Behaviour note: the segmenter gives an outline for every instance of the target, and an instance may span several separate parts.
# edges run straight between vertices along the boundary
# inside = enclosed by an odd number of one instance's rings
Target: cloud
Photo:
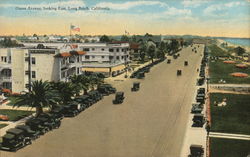
[[[96,7],[107,7],[111,9],[118,10],[127,10],[131,8],[133,8],[139,6],[145,6],[160,5],[158,6],[163,7],[167,6],[167,4],[159,1],[128,1],[130,2],[120,3],[115,3],[107,2],[103,2],[96,4]]]
[[[200,6],[201,5],[210,2],[207,0],[202,0],[204,1],[200,0],[184,0],[182,3],[184,7],[195,7],[193,8]]]
[[[169,7],[167,11],[164,12],[165,15],[174,16],[179,15],[183,15],[190,16],[192,14],[191,10],[187,9],[178,9],[173,7]]]
[[[61,6],[69,7],[67,6],[74,7],[80,7],[78,6],[84,7],[85,5],[85,3],[83,1],[79,0],[71,0],[69,1],[61,1],[50,3],[44,3],[46,2],[35,4],[16,4],[4,3],[0,4],[0,7],[4,8],[15,7],[29,7],[27,6],[32,7],[56,7],[60,6],[63,7]]]
[[[244,3],[240,2],[236,1],[238,2],[234,1],[236,2],[231,2],[223,4],[219,4],[213,5],[208,6],[204,11],[205,15],[214,16],[222,16],[226,15],[225,11],[229,8],[235,7],[237,6],[244,5]]]

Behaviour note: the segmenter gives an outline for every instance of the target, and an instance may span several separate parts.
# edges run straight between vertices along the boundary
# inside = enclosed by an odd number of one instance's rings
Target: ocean
[[[234,44],[241,45],[242,46],[246,46],[250,47],[250,38],[243,38],[245,39],[237,38],[219,38],[229,43]]]

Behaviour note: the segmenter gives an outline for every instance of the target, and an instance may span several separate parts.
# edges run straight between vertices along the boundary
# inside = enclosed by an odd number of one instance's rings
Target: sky
[[[121,35],[128,31],[130,35],[137,34],[143,34],[147,33],[160,35],[193,35],[208,36],[231,37],[237,37],[250,38],[250,0],[164,0],[0,0],[0,35],[31,35],[35,34],[42,35],[47,34],[70,35],[70,25],[80,26],[81,31],[77,34],[88,35]]]

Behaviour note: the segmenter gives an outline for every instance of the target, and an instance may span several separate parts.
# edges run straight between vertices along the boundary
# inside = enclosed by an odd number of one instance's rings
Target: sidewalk
[[[190,145],[194,144],[201,145],[203,146],[204,150],[204,157],[206,156],[207,149],[206,145],[207,133],[205,128],[206,124],[204,124],[202,128],[198,127],[192,127],[193,122],[192,119],[194,114],[189,113],[191,114],[189,114],[188,122],[186,126],[186,129],[185,138],[183,142],[183,146],[181,152],[181,157],[188,157],[186,156],[190,155]],[[205,88],[205,91],[207,91],[207,85],[205,81],[204,85],[200,86],[196,86],[196,89],[203,88]],[[204,108],[202,112],[202,114],[206,115],[206,104],[204,104]],[[196,102],[196,93],[195,93],[193,98],[193,102]],[[191,111],[192,106],[190,105],[189,111]],[[197,73],[197,78],[199,78],[199,73]]]
[[[223,138],[232,139],[248,140],[250,140],[250,135],[238,134],[234,134],[224,133],[214,132],[210,132],[209,135],[209,137]]]

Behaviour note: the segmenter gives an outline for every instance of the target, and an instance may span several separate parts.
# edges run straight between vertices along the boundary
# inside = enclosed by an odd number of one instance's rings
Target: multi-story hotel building
[[[0,87],[9,89],[13,92],[20,92],[26,90],[29,86],[30,82],[34,80],[61,81],[68,81],[69,77],[75,74],[77,75],[81,74],[85,71],[101,72],[109,76],[114,72],[119,72],[125,69],[126,65],[129,61],[129,44],[127,43],[114,44],[98,43],[87,43],[89,44],[82,43],[78,44],[52,43],[28,43],[22,48],[0,48]]]

